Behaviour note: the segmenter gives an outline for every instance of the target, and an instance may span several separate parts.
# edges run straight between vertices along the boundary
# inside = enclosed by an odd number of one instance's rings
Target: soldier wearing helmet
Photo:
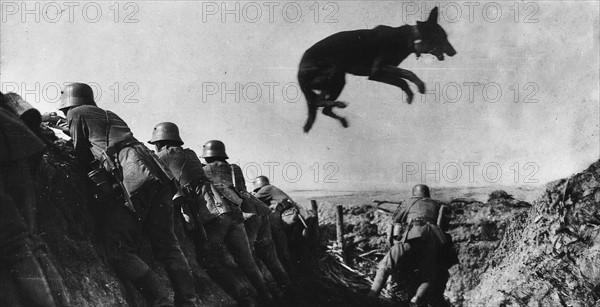
[[[62,278],[49,258],[46,253],[46,244],[38,235],[37,223],[35,213],[37,204],[36,175],[44,150],[44,143],[26,125],[23,121],[22,112],[15,112],[17,108],[24,107],[19,103],[11,105],[12,101],[0,92],[0,278],[3,284],[0,293],[0,306],[69,306],[69,301]],[[4,281],[9,281],[17,291],[9,291]]]
[[[238,165],[230,164],[226,161],[228,157],[225,151],[225,145],[220,140],[210,140],[203,147],[203,153],[202,157],[206,160],[207,164],[204,168],[207,175],[226,198],[240,206],[245,215],[249,217],[244,222],[250,244],[254,251],[255,256],[263,262],[276,280],[279,285],[285,292],[291,285],[288,275],[278,257],[274,243],[269,220],[269,215],[271,211],[266,205],[252,195],[247,191],[244,177],[241,169]],[[268,286],[272,294],[277,297],[282,297],[284,293],[274,284],[269,281]]]
[[[223,197],[206,175],[199,159],[193,150],[181,147],[184,143],[179,134],[179,129],[176,124],[169,122],[158,123],[154,128],[151,139],[148,143],[155,145],[158,157],[164,162],[177,180],[179,190],[174,199],[176,210],[182,212],[183,221],[196,246],[196,254],[199,264],[206,270],[210,277],[235,298],[241,306],[255,306],[257,298],[254,289],[240,279],[238,271],[225,263],[227,248],[234,257],[239,267],[260,292],[268,293],[263,277],[253,258],[243,222],[241,208]]]
[[[254,189],[252,195],[259,199],[271,209],[269,217],[272,235],[277,254],[281,262],[287,270],[291,270],[291,261],[288,248],[288,244],[283,222],[281,219],[281,213],[296,206],[288,195],[278,188],[270,184],[269,179],[265,176],[258,176],[253,182]]]
[[[445,232],[445,206],[430,198],[429,186],[418,184],[412,189],[412,197],[403,202],[394,213],[393,218],[394,223],[407,225],[403,235],[385,256],[379,264],[377,273],[371,288],[370,297],[377,297],[385,284],[389,275],[396,277],[406,276],[408,272],[416,271],[420,285],[411,300],[411,304],[418,306],[426,304],[427,299],[434,306],[438,306],[444,302],[443,294],[448,276],[447,268],[456,263],[454,260],[444,259],[449,255],[445,251],[451,243],[451,238]]]
[[[73,83],[66,86],[61,93],[61,98],[60,104],[58,109],[63,112],[66,116],[69,109],[78,106],[87,105],[96,106],[95,102],[92,88],[88,85],[84,83]]]
[[[292,265],[293,262],[291,258],[290,251],[291,247],[289,243],[294,242],[294,247],[301,248],[302,244],[300,244],[302,234],[308,234],[307,224],[308,212],[303,207],[296,204],[287,194],[277,187],[271,184],[269,180],[266,176],[259,176],[254,179],[253,184],[254,189],[252,194],[268,206],[271,210],[269,217],[274,241],[277,253],[282,263],[288,271],[295,269]],[[301,250],[296,249],[293,253],[296,259],[302,254]]]
[[[108,257],[117,274],[134,285],[141,293],[150,305],[170,305],[169,296],[152,270],[136,253],[144,233],[151,241],[155,257],[163,263],[171,282],[176,306],[197,306],[197,299],[191,270],[174,233],[172,196],[173,176],[153,153],[135,138],[127,124],[116,113],[96,107],[91,86],[83,83],[74,83],[66,86],[62,92],[59,109],[65,113],[76,153],[82,165],[90,171],[90,176],[99,186],[108,180],[116,183],[111,186],[120,187],[119,193],[111,193],[104,189],[99,198],[105,203],[105,239]],[[105,174],[101,183],[97,174]]]

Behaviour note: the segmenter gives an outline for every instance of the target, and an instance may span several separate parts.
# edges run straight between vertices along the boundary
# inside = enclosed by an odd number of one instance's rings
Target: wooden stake
[[[341,248],[342,254],[344,261],[346,261],[345,251],[344,240],[344,235],[343,226],[344,228],[343,219],[343,208],[341,205],[337,205],[336,208],[336,225],[337,243],[340,248]]]
[[[318,205],[316,200],[311,200],[311,208],[314,212],[315,216],[315,221],[313,226],[312,224],[314,234],[315,244],[315,256],[317,252],[318,254],[320,243],[320,235],[319,220],[318,209]]]

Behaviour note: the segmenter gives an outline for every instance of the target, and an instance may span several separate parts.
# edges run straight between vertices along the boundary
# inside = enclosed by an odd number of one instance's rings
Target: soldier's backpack
[[[283,222],[285,226],[291,226],[297,223],[301,219],[299,211],[296,207],[295,203],[288,199],[284,199],[284,200],[280,202],[275,206],[274,210],[280,214]]]

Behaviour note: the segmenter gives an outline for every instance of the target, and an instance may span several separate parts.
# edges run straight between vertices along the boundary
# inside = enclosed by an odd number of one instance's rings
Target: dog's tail
[[[305,133],[308,133],[312,127],[316,119],[317,112],[318,108],[317,104],[318,96],[311,88],[309,84],[310,84],[311,77],[309,73],[301,69],[298,74],[298,79],[300,87],[307,101],[308,111],[308,117],[303,129]]]
[[[317,95],[313,92],[310,89],[307,93],[303,91],[306,97],[308,104],[307,102],[308,108],[308,117],[303,129],[305,133],[308,133],[312,127],[316,119],[317,112],[318,108],[319,107],[315,106],[316,99],[318,99]]]

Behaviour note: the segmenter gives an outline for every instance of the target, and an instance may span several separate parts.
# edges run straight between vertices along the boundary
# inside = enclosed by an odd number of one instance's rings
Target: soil
[[[458,250],[460,263],[451,268],[445,296],[452,306],[600,306],[600,160],[582,172],[565,179],[549,183],[545,188],[539,189],[528,187],[489,191],[481,187],[472,192],[458,189],[438,191],[432,198],[437,198],[451,208],[452,216],[449,232],[452,236]],[[335,240],[335,205],[343,205],[347,264],[369,279],[374,277],[377,264],[389,247],[385,237],[391,214],[380,210],[372,203],[373,199],[399,201],[406,193],[373,192],[355,193],[349,192],[344,195],[319,198],[319,213],[323,240],[331,242]],[[389,293],[384,292],[382,304],[389,304]],[[410,295],[401,293],[400,298],[408,299]],[[396,206],[387,206],[387,210],[393,210]]]
[[[584,171],[569,178],[550,183],[543,189],[527,187],[504,187],[498,191],[488,188],[434,189],[433,197],[442,201],[452,209],[452,219],[449,232],[456,243],[460,264],[452,267],[445,294],[449,303],[455,306],[590,306],[600,305],[600,160]],[[39,175],[40,200],[37,211],[40,235],[48,243],[48,252],[64,279],[73,306],[146,306],[137,292],[117,278],[107,263],[101,244],[102,206],[93,199],[87,176],[75,162],[71,145],[58,139],[44,156],[44,163]],[[308,198],[317,200],[319,205],[320,243],[312,262],[306,262],[291,275],[296,288],[282,305],[291,306],[363,306],[370,302],[365,299],[378,262],[389,248],[385,233],[392,215],[375,207],[374,199],[398,201],[407,196],[407,191],[387,192],[383,191],[351,192],[325,196],[289,193],[301,203],[308,206]],[[203,306],[235,306],[234,300],[216,285],[197,264],[193,245],[184,235],[180,225],[175,225],[185,253],[192,267]],[[335,244],[335,205],[343,205],[345,253]],[[165,273],[152,258],[149,246],[146,242],[141,255],[156,271],[168,289],[169,283]],[[385,291],[380,304],[384,306],[393,304]],[[393,211],[394,205],[381,206]]]

